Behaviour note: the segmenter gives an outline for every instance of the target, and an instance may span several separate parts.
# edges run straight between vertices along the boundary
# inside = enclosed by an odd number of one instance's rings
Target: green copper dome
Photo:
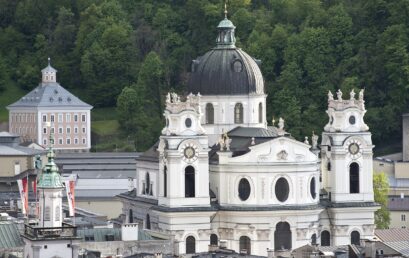
[[[228,19],[226,18],[222,20],[217,27],[218,28],[229,28],[234,29],[235,27],[231,21]]]
[[[63,184],[59,173],[58,166],[54,163],[55,154],[52,148],[53,139],[51,135],[50,138],[50,143],[51,143],[47,154],[48,162],[43,168],[41,175],[39,177],[37,185],[38,188],[63,188]]]

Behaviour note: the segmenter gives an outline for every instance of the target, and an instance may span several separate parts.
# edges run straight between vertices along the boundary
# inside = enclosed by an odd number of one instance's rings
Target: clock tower
[[[159,196],[158,201],[159,205],[170,207],[204,206],[210,207],[209,194],[209,179],[208,138],[200,123],[202,114],[200,107],[200,95],[189,94],[183,102],[176,93],[169,93],[167,97],[165,113],[166,125],[162,132],[158,148],[159,154]]]
[[[373,237],[374,223],[374,213],[379,207],[374,203],[373,184],[373,166],[372,162],[373,154],[373,147],[369,127],[365,124],[364,117],[366,111],[363,98],[364,90],[360,90],[357,100],[353,89],[348,99],[342,99],[342,93],[339,89],[335,99],[331,92],[328,93],[328,107],[327,112],[329,120],[322,134],[321,152],[322,182],[323,187],[328,193],[329,201],[329,222],[332,232],[332,238],[331,243],[334,245],[344,245],[352,243],[359,243],[360,239]]]

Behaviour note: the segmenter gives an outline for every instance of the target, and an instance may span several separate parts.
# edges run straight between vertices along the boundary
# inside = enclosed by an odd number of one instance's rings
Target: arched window
[[[238,124],[242,124],[243,122],[243,105],[241,103],[237,103],[235,106],[234,113],[234,123]]]
[[[148,171],[145,175],[145,194],[149,195],[150,193],[150,178],[149,173]]]
[[[286,222],[281,222],[277,223],[276,228],[274,235],[275,242],[274,247],[276,251],[281,250],[291,250],[292,244],[291,234],[290,225]]]
[[[261,102],[259,103],[258,112],[258,119],[259,121],[257,122],[262,123],[263,121],[263,107]]]
[[[214,124],[214,108],[212,104],[211,103],[207,103],[206,106],[206,124]]]
[[[133,211],[131,208],[129,211],[129,216],[128,221],[129,223],[133,223]]]
[[[350,193],[359,193],[359,165],[356,163],[354,162],[350,164],[350,170],[349,168],[350,176]]]
[[[249,237],[245,236],[241,236],[239,240],[239,243],[240,253],[245,252],[245,253],[250,255],[251,253],[251,241]]]
[[[163,185],[164,197],[167,197],[167,166],[165,166],[164,168],[163,177],[163,181],[164,179]]]
[[[215,234],[211,234],[210,239],[210,245],[217,246],[218,244],[218,236]]]
[[[310,182],[310,193],[312,198],[315,199],[316,197],[316,188],[315,181],[315,177],[313,177]]]
[[[46,206],[44,210],[44,216],[43,214],[44,218],[44,221],[50,221],[51,217],[50,219],[50,207],[48,206]]]
[[[242,178],[239,183],[238,190],[239,198],[243,201],[247,200],[249,198],[251,190],[250,184],[247,179],[243,178]]]
[[[311,237],[311,243],[312,245],[316,245],[317,243],[317,235],[314,233]]]
[[[58,204],[55,208],[55,221],[60,221],[60,207]]]
[[[275,185],[275,191],[276,197],[280,202],[284,202],[288,199],[289,193],[289,185],[287,180],[283,177],[282,177],[278,179]]]
[[[352,231],[351,234],[351,244],[358,245],[360,245],[360,233],[357,231]]]
[[[331,163],[332,162],[328,161],[327,166],[327,171],[331,171]]]
[[[321,246],[330,246],[330,235],[329,231],[325,230],[321,232]]]
[[[195,197],[195,169],[191,166],[187,166],[185,169],[185,197]]]
[[[148,213],[146,216],[146,229],[151,229],[151,226],[150,217]]]
[[[192,254],[196,252],[195,249],[195,238],[192,236],[190,236],[186,238],[186,254]]]

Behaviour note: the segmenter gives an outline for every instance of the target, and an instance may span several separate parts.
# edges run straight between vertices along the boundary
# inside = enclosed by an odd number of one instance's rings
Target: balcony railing
[[[29,237],[40,238],[46,239],[49,238],[69,238],[76,237],[77,235],[77,228],[74,226],[70,224],[62,222],[62,227],[39,227],[38,224],[25,224],[24,227],[24,234]]]

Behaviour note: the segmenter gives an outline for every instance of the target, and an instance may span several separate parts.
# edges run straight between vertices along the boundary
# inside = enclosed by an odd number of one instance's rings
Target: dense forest
[[[58,80],[65,87],[81,93],[80,98],[97,107],[117,107],[121,128],[126,134],[135,136],[140,149],[146,148],[154,141],[161,128],[164,93],[171,89],[185,93],[191,60],[203,54],[215,45],[216,26],[223,17],[224,0],[58,0],[24,0],[18,1],[0,0],[0,92],[11,79],[20,89],[29,90],[37,85],[40,77],[39,71],[46,65],[48,55],[52,58],[52,65],[59,70]],[[228,5],[228,16],[236,26],[237,45],[262,62],[261,66],[268,95],[268,118],[283,116],[287,130],[300,140],[313,131],[319,134],[327,120],[325,112],[328,90],[335,91],[339,88],[346,94],[353,88],[358,89],[364,88],[367,109],[366,120],[374,137],[375,144],[394,141],[400,138],[400,117],[407,109],[409,98],[409,0],[229,0]]]

